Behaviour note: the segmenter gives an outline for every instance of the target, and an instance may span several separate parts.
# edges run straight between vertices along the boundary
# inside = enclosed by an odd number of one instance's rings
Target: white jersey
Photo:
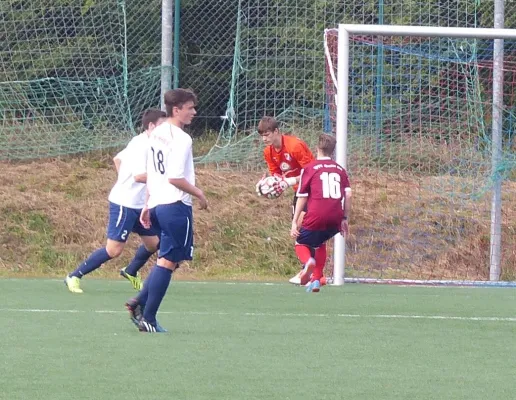
[[[124,149],[114,157],[121,160],[120,167],[118,173],[118,178],[109,195],[109,201],[118,205],[130,208],[139,209],[143,208],[145,204],[146,192],[146,187],[145,183],[136,182],[133,177],[146,173],[148,146],[149,141],[147,133],[142,133],[131,140],[125,149]]]
[[[169,183],[169,179],[179,179],[183,178],[192,185],[195,185],[195,178],[192,148],[192,138],[180,128],[168,122],[164,122],[152,131],[149,142],[149,150],[147,160],[147,184],[150,196],[149,198],[148,207],[152,208],[158,205],[174,203],[180,201],[187,205],[192,205],[192,196]]]

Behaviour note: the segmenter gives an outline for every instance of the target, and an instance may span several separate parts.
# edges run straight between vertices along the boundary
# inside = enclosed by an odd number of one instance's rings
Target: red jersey
[[[271,145],[264,148],[264,158],[267,163],[269,171],[271,175],[277,174],[287,177],[296,177],[300,175],[302,168],[303,168],[315,159],[307,144],[302,140],[293,136],[283,135],[281,148],[279,152]],[[297,191],[297,185],[293,187]]]
[[[350,187],[349,178],[344,168],[329,158],[318,159],[306,166],[301,173],[299,188],[297,192],[297,197],[308,197],[307,206],[307,210],[302,223],[302,227],[308,230],[313,230],[320,231],[330,229],[340,229],[340,225],[344,215],[342,201],[344,197],[346,188]]]

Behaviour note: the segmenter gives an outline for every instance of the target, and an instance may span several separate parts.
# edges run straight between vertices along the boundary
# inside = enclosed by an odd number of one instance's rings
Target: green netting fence
[[[477,228],[464,226],[464,215],[476,215],[480,219],[490,218],[487,196],[496,177],[504,178],[504,192],[511,196],[516,175],[515,137],[516,111],[516,44],[506,40],[502,159],[493,170],[490,165],[491,121],[492,41],[450,39],[397,41],[390,38],[354,37],[351,67],[349,169],[355,180],[383,181],[387,175],[415,179],[414,199],[396,207],[399,222],[408,209],[421,208],[421,218],[426,221],[425,191],[441,196],[432,215],[434,225],[421,231],[409,230],[399,237],[410,239],[412,248],[401,241],[397,253],[404,252],[405,262],[393,256],[384,236],[390,229],[381,226],[370,238],[354,244],[356,249],[375,248],[385,259],[365,262],[371,269],[360,274],[370,276],[423,276],[426,248],[436,250]],[[324,40],[324,31],[343,23],[478,27],[493,27],[494,2],[467,0],[374,0],[356,1],[312,0],[181,0],[180,21],[178,65],[174,66],[181,87],[191,87],[200,95],[199,114],[190,129],[195,136],[211,132],[218,136],[216,145],[196,162],[218,167],[262,168],[261,145],[255,131],[257,121],[265,114],[275,115],[283,123],[282,128],[306,139],[312,146],[318,133],[334,131],[333,89],[329,61],[337,59],[334,39]],[[161,53],[161,0],[0,0],[0,160],[43,158],[121,146],[138,132],[142,110],[160,105]],[[515,260],[516,229],[511,223],[515,210],[504,208],[504,259]],[[448,274],[437,268],[439,277],[485,278],[486,271],[476,269]],[[516,3],[505,2],[505,28],[516,28]],[[380,201],[390,191],[374,189],[368,198]],[[361,264],[360,258],[350,253],[351,264]],[[412,262],[418,267],[412,270],[405,265]]]

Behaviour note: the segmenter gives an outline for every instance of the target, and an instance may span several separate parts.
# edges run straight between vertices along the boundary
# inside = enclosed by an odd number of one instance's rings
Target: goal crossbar
[[[516,29],[474,28],[389,25],[339,24],[338,31],[338,60],[337,83],[338,87],[336,101],[337,110],[336,117],[336,137],[338,145],[336,151],[336,161],[347,169],[348,110],[349,103],[348,94],[350,60],[349,57],[350,35],[404,36],[409,37],[443,37],[464,38],[495,39],[495,43],[493,55],[494,65],[493,100],[493,150],[492,158],[494,167],[501,151],[501,132],[501,122],[495,120],[503,103],[503,39],[516,39]],[[343,285],[345,281],[345,238],[339,234],[334,238],[334,270],[333,285]],[[490,275],[491,280],[498,280],[500,267],[500,235],[493,240],[493,233],[491,240]],[[491,219],[492,231],[499,231],[501,203],[496,204],[494,199]],[[501,198],[500,193],[494,193],[493,198]]]
[[[367,34],[374,35],[397,36],[428,37],[443,37],[466,38],[501,39],[516,39],[516,29],[475,28],[447,27],[412,26],[400,25],[375,25],[353,24],[339,24],[339,33],[344,31],[350,34]]]

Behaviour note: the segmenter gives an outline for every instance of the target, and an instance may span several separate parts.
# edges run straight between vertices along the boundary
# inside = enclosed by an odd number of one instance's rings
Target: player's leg
[[[149,289],[149,285],[147,284],[142,287],[137,296],[128,300],[125,304],[126,309],[128,310],[131,321],[138,327],[139,323],[143,316],[143,312],[148,298]],[[146,280],[147,283],[152,280],[152,276],[156,269],[154,265],[150,270]]]
[[[310,249],[310,255],[311,259],[305,263],[305,266],[300,275],[301,285],[305,285],[309,282],[318,281],[319,285],[326,260],[326,251],[325,242],[336,234],[337,230],[335,229],[319,231],[308,230],[302,227],[296,241],[296,252],[301,261],[300,253],[304,251],[306,255],[306,251],[302,248],[306,248]]]
[[[95,250],[90,256],[65,278],[65,283],[70,291],[74,293],[81,293],[83,292],[80,286],[80,279],[84,276],[99,268],[104,263],[120,255],[123,250],[125,243],[109,239],[108,239],[105,247]]]
[[[159,245],[159,240],[160,230],[158,222],[154,217],[151,227],[148,229],[144,228],[138,219],[133,228],[133,232],[138,234],[140,236],[142,243],[138,248],[134,257],[127,267],[123,268],[120,273],[124,278],[128,279],[136,290],[141,290],[142,286],[142,281],[138,273],[138,272],[158,249]]]
[[[319,247],[315,249],[315,264],[310,278],[310,282],[307,288],[307,292],[319,292],[322,285],[323,273],[327,255],[326,247],[326,243],[322,243]]]
[[[319,231],[317,237],[317,241],[321,243],[315,249],[315,266],[313,269],[312,274],[310,278],[310,283],[307,288],[307,292],[319,292],[320,288],[323,284],[323,274],[327,256],[326,242],[338,233],[338,229],[330,229],[323,231]]]
[[[126,302],[125,306],[129,313],[131,321],[135,324],[139,330],[140,321],[142,320],[149,292],[149,285],[145,284],[139,293],[136,297],[131,299]],[[156,332],[167,332],[167,330],[160,326],[159,322],[156,319]],[[151,268],[151,269],[147,278],[147,282],[152,279],[151,277],[156,270],[156,266]]]
[[[159,229],[153,225],[148,229],[144,228],[139,221],[137,221],[132,231],[140,235],[142,243],[137,250],[135,255],[127,267],[123,268],[120,272],[121,276],[129,280],[136,290],[141,290],[143,283],[138,271],[142,268],[153,254],[157,251],[159,244]]]
[[[318,231],[311,231],[301,227],[299,236],[297,237],[295,247],[296,255],[303,265],[303,268],[299,275],[300,285],[306,285],[309,281],[316,264],[315,255],[315,248],[319,246],[320,240]]]
[[[84,276],[99,268],[103,264],[108,261],[119,256],[122,252],[130,232],[134,223],[134,217],[128,208],[111,203],[109,205],[109,218],[107,232],[107,242],[105,247],[96,250],[82,263],[71,273],[65,279],[65,283],[69,290],[74,293],[82,293],[80,286],[80,279]]]
[[[304,286],[310,281],[317,266],[317,248],[319,248],[324,241],[326,235],[325,231],[313,231],[302,227],[299,231],[299,235],[296,240],[296,253],[301,262],[305,263],[300,275],[300,285]],[[307,260],[308,254],[310,258]]]
[[[299,280],[297,284],[301,285],[305,285],[307,283],[316,264],[314,257],[314,248],[307,244],[303,244],[296,242],[295,247],[295,251],[297,256],[303,267],[298,275]]]
[[[325,266],[327,254],[326,243],[322,243],[316,250],[315,248],[315,258],[316,264],[312,274],[312,278],[311,279],[312,281],[317,280],[321,280],[323,276],[324,266]]]
[[[301,261],[301,270],[293,277],[289,279],[289,283],[296,284],[298,285],[301,284],[301,275],[305,266],[305,262]],[[297,201],[297,197],[295,194],[293,199],[292,206],[292,217],[294,214],[295,208]],[[306,208],[301,214],[299,218],[298,225],[300,226],[305,213],[306,213]]]
[[[192,208],[180,202],[167,205],[161,205],[156,207],[156,216],[162,229],[159,252],[157,263],[149,279],[147,279],[144,289],[148,288],[148,295],[139,329],[146,332],[156,332],[157,323],[156,320],[156,314],[169,286],[173,271],[179,266],[180,262],[187,260],[191,260],[193,255],[193,227]]]
[[[326,260],[326,243],[322,243],[315,251],[315,266],[314,268],[308,284],[307,285],[306,292],[312,292],[316,293],[320,291],[320,287],[322,286],[323,272]]]
[[[128,300],[125,305],[130,315],[131,321],[138,327],[140,321],[143,315],[143,311],[145,307],[147,301],[148,295],[148,285],[144,285],[140,291],[137,296]],[[154,229],[156,233],[159,233],[158,240],[158,249],[159,247],[159,237],[161,234],[161,229],[158,222],[156,215],[156,208],[152,208],[150,211],[151,225],[151,229]],[[147,282],[150,280],[155,270],[155,265],[150,270],[147,278]]]

